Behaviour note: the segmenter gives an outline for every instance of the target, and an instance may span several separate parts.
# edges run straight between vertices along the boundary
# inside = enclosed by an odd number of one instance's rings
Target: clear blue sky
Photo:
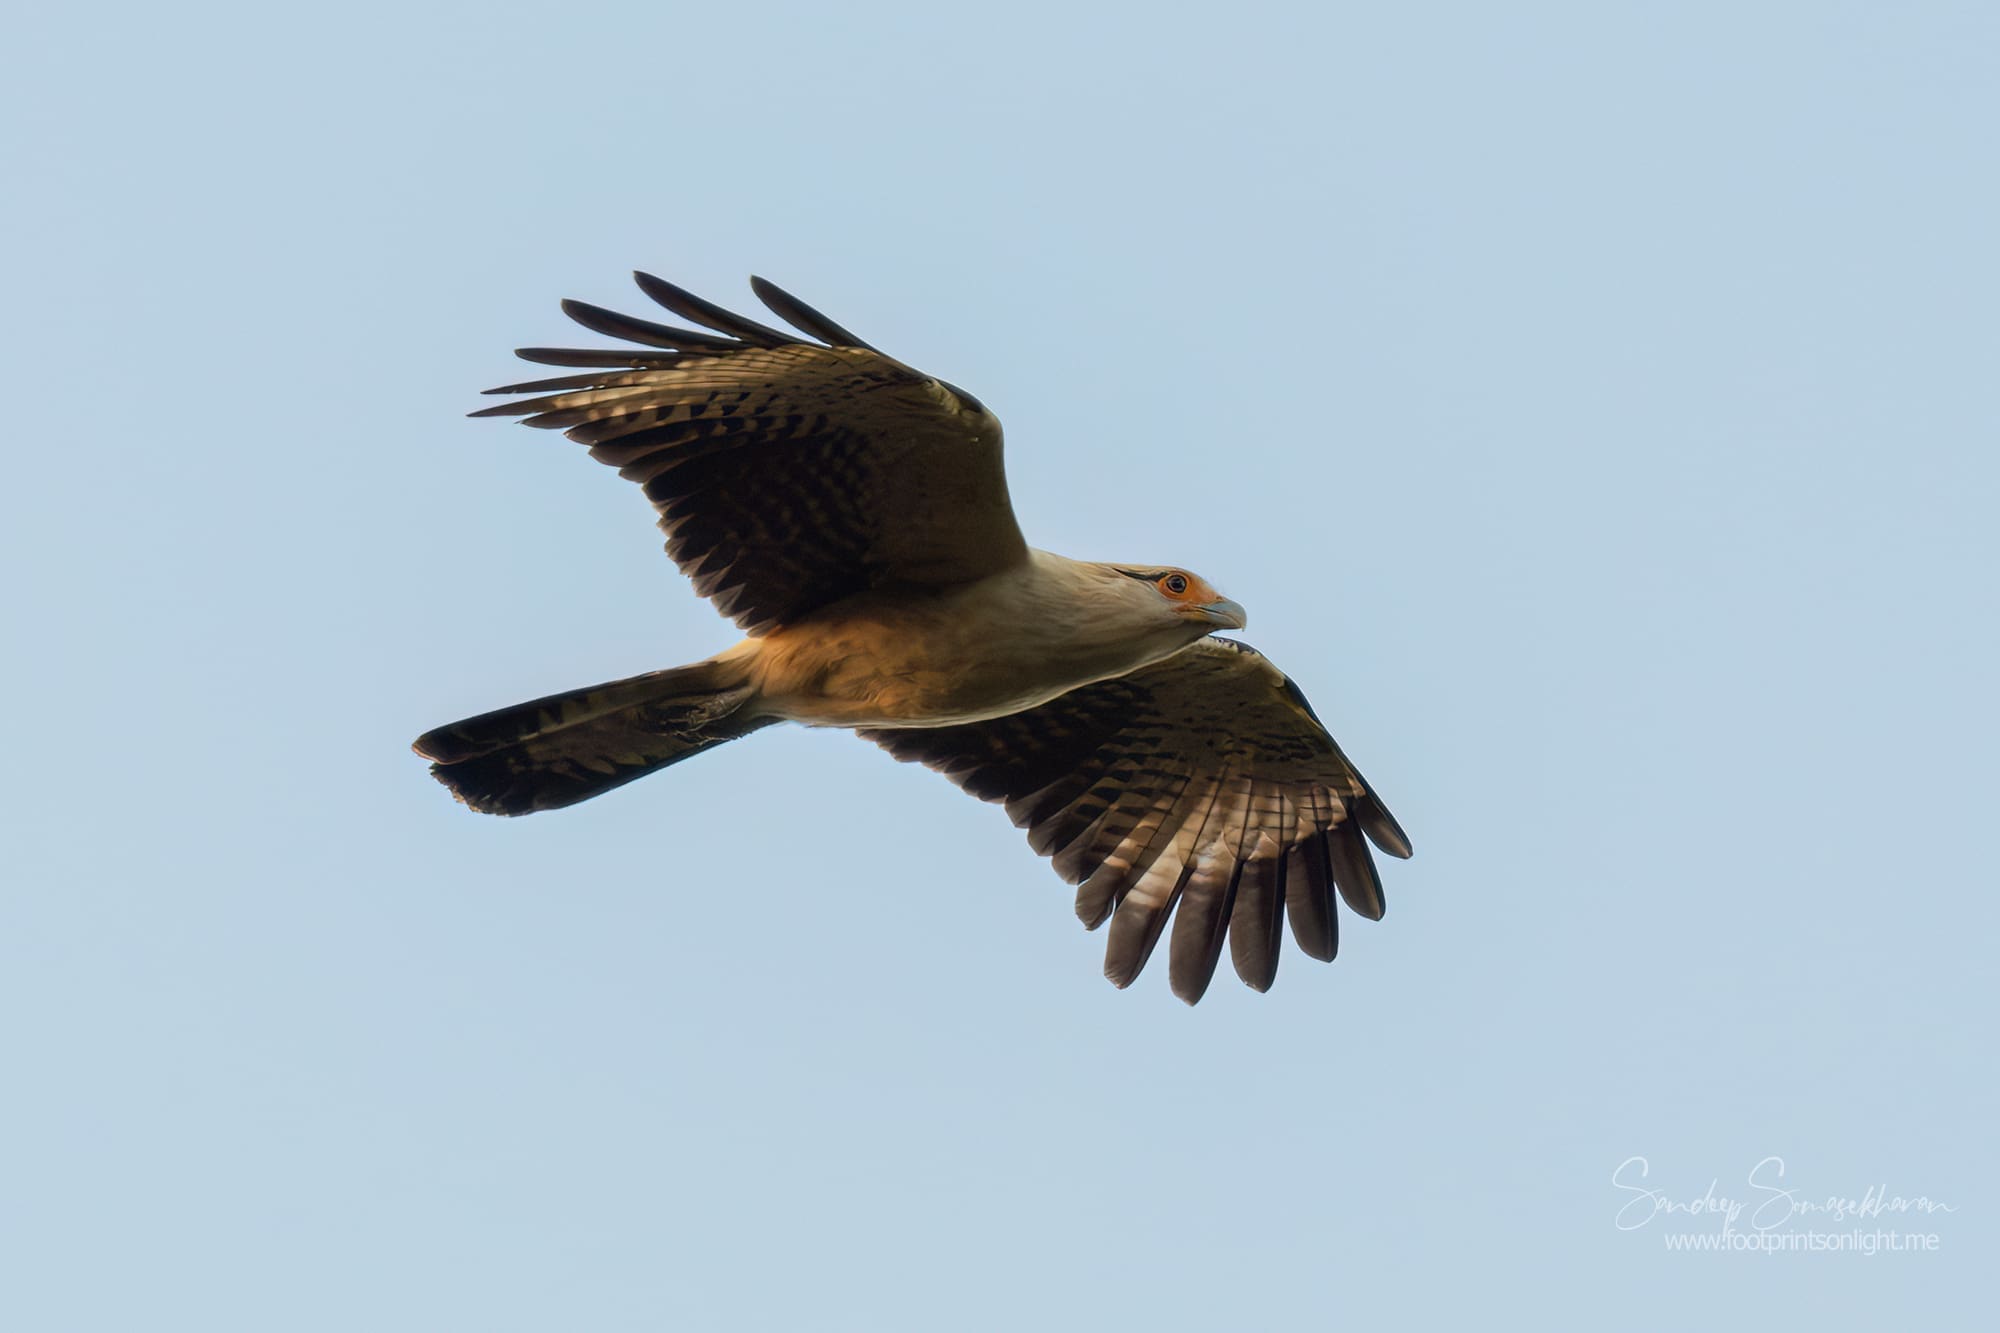
[[[5,889],[0,894],[0,1322],[10,1330],[442,1330],[1475,1325],[1947,1328],[1988,1314],[1994,1230],[1995,717],[2000,21],[1988,4],[1222,6],[1198,21],[1137,7],[616,6],[50,7],[14,18],[4,110],[4,363],[10,368]],[[423,728],[534,694],[706,656],[732,636],[663,559],[644,499],[558,437],[463,419],[478,389],[520,376],[511,347],[570,339],[560,296],[635,307],[634,266],[735,303],[760,271],[899,356],[969,387],[1005,419],[1016,505],[1032,541],[1073,555],[1189,565],[1249,607],[1251,641],[1292,673],[1413,834],[1417,858],[1387,867],[1388,918],[1349,926],[1331,969],[1289,955],[1269,996],[1222,979],[1195,1011],[1170,998],[1160,966],[1117,993],[1059,884],[999,813],[845,735],[773,730],[570,812],[500,822],[457,809],[405,748]],[[1636,1154],[1673,1198],[1734,1190],[1770,1154],[1806,1196],[1887,1188],[1949,1201],[1937,1254],[1674,1254],[1654,1227],[1620,1233],[1613,1170]]]

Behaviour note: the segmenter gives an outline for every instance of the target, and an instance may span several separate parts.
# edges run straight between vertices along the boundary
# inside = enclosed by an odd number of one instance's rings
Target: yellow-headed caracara
[[[574,301],[563,307],[580,325],[639,346],[600,350],[521,349],[526,360],[588,370],[488,392],[532,395],[480,411],[562,431],[643,488],[659,513],[669,556],[748,638],[708,660],[532,701],[437,728],[414,743],[438,779],[473,810],[512,815],[568,806],[778,721],[847,728],[1003,807],[1070,884],[1087,928],[1110,922],[1105,974],[1121,988],[1137,977],[1173,914],[1169,972],[1173,992],[1191,1004],[1207,989],[1226,937],[1238,975],[1261,992],[1273,983],[1285,917],[1302,952],[1331,961],[1338,945],[1335,892],[1361,917],[1380,919],[1385,901],[1367,843],[1394,857],[1408,857],[1411,843],[1287,677],[1251,648],[1212,633],[1244,626],[1245,612],[1193,572],[1166,566],[1081,562],[1026,546],[1003,477],[1001,423],[969,394],[886,356],[772,284],[752,279],[757,297],[804,338],[731,313],[647,274],[637,275],[647,296],[700,329],[670,327]]]

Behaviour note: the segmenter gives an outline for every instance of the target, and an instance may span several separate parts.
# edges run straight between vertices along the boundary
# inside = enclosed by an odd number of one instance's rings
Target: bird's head
[[[1217,630],[1243,628],[1247,618],[1243,607],[1219,594],[1205,579],[1183,568],[1073,560],[1041,551],[1030,552],[1035,576],[1022,584],[1035,598],[1033,610],[1053,641],[1051,651],[1080,656],[1098,678],[1125,673],[1175,654]]]
[[[1108,566],[1118,577],[1123,602],[1160,632],[1174,632],[1185,644],[1219,629],[1243,629],[1248,618],[1242,605],[1224,597],[1203,578],[1187,570],[1172,567]]]

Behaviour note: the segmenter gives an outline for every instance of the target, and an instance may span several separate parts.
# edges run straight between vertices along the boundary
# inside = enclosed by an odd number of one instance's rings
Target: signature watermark
[[[1619,1231],[1657,1230],[1669,1251],[1786,1253],[1801,1252],[1846,1252],[1872,1255],[1883,1252],[1934,1252],[1942,1247],[1940,1233],[1913,1225],[1956,1210],[1952,1205],[1929,1196],[1892,1194],[1885,1183],[1870,1183],[1857,1195],[1812,1192],[1789,1183],[1783,1158],[1766,1156],[1747,1172],[1742,1195],[1724,1191],[1715,1177],[1702,1194],[1676,1196],[1652,1184],[1649,1159],[1635,1155],[1620,1162],[1610,1179],[1621,1200],[1613,1222]]]

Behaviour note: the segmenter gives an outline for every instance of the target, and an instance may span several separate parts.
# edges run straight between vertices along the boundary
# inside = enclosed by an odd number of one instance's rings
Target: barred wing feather
[[[1297,687],[1253,648],[1213,636],[1152,666],[1070,692],[1042,706],[990,721],[956,726],[862,731],[897,758],[935,768],[974,796],[999,803],[1065,880],[1078,885],[1077,914],[1091,930],[1109,921],[1105,974],[1122,988],[1138,976],[1172,918],[1168,971],[1173,992],[1192,1005],[1206,991],[1226,938],[1238,976],[1260,992],[1273,983],[1286,918],[1302,953],[1330,962],[1339,947],[1334,894],[1360,916],[1379,920],[1386,905],[1367,842],[1389,856],[1408,857],[1411,845],[1389,812],[1328,734]]]
[[[809,306],[760,279],[752,285],[768,306],[817,342],[738,316],[658,278],[639,274],[642,291],[699,329],[659,324],[572,300],[562,307],[578,324],[637,346],[619,349],[521,348],[524,359],[594,371],[494,388],[488,393],[534,395],[472,413],[521,417],[526,425],[562,431],[641,486],[659,513],[669,555],[718,609],[756,636],[858,592],[960,585],[1001,571],[1027,558],[1004,480],[1001,425],[978,401],[867,346]]]

